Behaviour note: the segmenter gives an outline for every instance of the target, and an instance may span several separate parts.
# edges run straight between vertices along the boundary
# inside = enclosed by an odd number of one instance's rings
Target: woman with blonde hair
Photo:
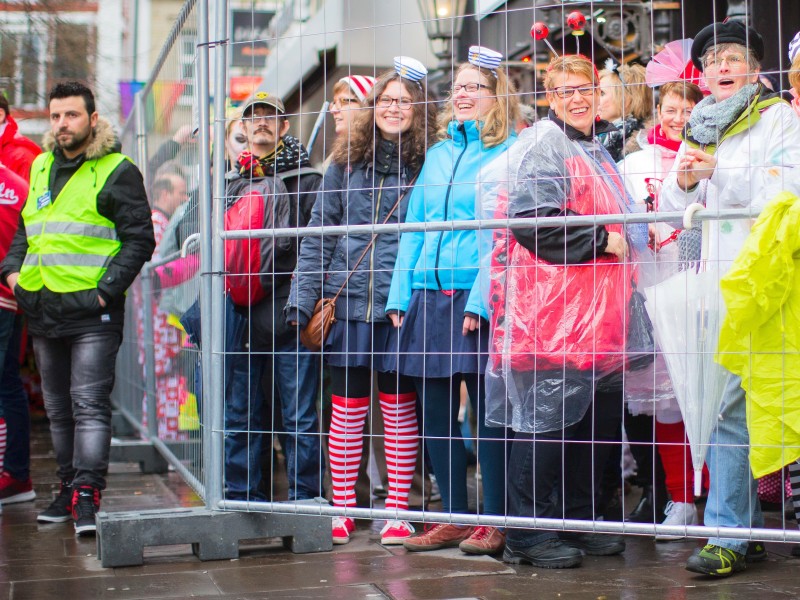
[[[396,371],[397,331],[386,317],[384,310],[398,245],[397,234],[380,234],[370,246],[371,233],[354,233],[342,236],[304,237],[286,311],[289,324],[303,326],[309,321],[318,300],[339,295],[335,308],[335,320],[322,352],[331,373],[332,407],[329,447],[334,506],[347,508],[356,506],[355,486],[363,449],[363,434],[376,373],[379,400],[385,425],[385,452],[389,484],[386,509],[407,510],[409,490],[415,468],[418,440],[415,385]],[[349,134],[339,135],[308,226],[362,225],[402,222],[407,202],[405,192],[421,167],[429,144],[434,140],[435,109],[421,82],[426,72],[421,63],[408,57],[396,58],[397,70],[382,74],[364,100],[364,107],[350,124]],[[407,521],[389,520],[381,532],[382,545],[401,544],[415,530]],[[354,520],[346,515],[333,519],[332,532],[334,544],[346,544],[355,528]]]
[[[505,515],[505,429],[485,427],[483,372],[486,364],[487,336],[481,325],[488,317],[481,295],[478,277],[481,255],[478,232],[465,230],[403,232],[386,309],[400,336],[398,372],[412,379],[423,405],[424,443],[442,494],[443,511],[464,514],[467,510],[467,456],[458,421],[462,381],[465,385],[478,421],[477,452],[483,480],[483,515]],[[517,98],[504,70],[499,65],[503,55],[477,45],[470,48],[469,62],[457,68],[450,97],[439,118],[439,143],[431,148],[410,199],[406,221],[420,223],[472,220],[476,218],[476,186],[481,168],[506,151],[516,138]],[[481,526],[474,528],[452,524],[439,524],[422,534],[404,541],[407,550],[424,551],[455,546],[470,554],[493,554],[503,549],[505,533],[493,527]]]
[[[600,81],[600,99],[598,105],[598,117],[612,123],[616,129],[608,133],[599,134],[598,138],[616,162],[621,160],[626,153],[626,145],[629,139],[634,139],[636,135],[653,117],[653,96],[651,88],[646,84],[646,69],[640,65],[619,65],[610,60],[606,64],[606,68],[599,73]]]

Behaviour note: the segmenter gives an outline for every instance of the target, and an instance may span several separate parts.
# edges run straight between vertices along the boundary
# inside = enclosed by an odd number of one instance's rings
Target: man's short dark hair
[[[62,99],[70,97],[81,96],[84,100],[88,115],[92,115],[95,111],[95,99],[93,93],[87,86],[80,82],[76,81],[70,81],[57,84],[50,90],[48,102],[54,99]]]
[[[10,112],[10,109],[8,100],[5,95],[4,93],[0,93],[0,110],[4,110],[7,116]]]
[[[179,175],[170,173],[168,174],[160,175],[153,183],[151,187],[151,201],[156,201],[164,191],[170,193],[174,191],[173,183],[173,178]]]

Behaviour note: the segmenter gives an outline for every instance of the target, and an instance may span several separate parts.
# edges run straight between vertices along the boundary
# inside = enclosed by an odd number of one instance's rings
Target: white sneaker
[[[415,528],[408,521],[392,520],[388,520],[381,531],[381,545],[401,545],[415,532]]]
[[[693,503],[676,503],[671,501],[667,503],[664,512],[666,518],[661,525],[678,526],[698,525],[699,523],[697,508]],[[680,535],[660,534],[662,535],[656,535],[655,540],[658,542],[683,540],[686,536]]]

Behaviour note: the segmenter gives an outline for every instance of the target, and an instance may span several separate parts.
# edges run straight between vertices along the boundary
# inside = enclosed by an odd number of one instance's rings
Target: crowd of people
[[[301,354],[298,334],[322,309],[321,299],[332,303],[333,319],[320,356],[330,378],[332,417],[324,430],[334,505],[344,510],[333,522],[333,543],[347,544],[356,528],[346,509],[356,505],[355,484],[369,440],[364,434],[375,386],[383,423],[389,509],[406,509],[419,448],[441,491],[444,512],[467,513],[467,450],[459,417],[465,400],[475,416],[474,440],[481,478],[481,514],[578,519],[612,518],[682,526],[699,524],[682,415],[672,391],[644,385],[633,394],[630,309],[639,288],[653,283],[647,261],[686,266],[701,259],[725,266],[737,256],[731,231],[748,231],[745,220],[712,226],[704,242],[716,252],[701,255],[698,231],[661,223],[653,225],[519,225],[490,232],[458,227],[381,234],[307,235],[299,246],[275,239],[266,273],[293,274],[282,316],[270,300],[270,340],[284,334]],[[758,80],[764,42],[753,29],[735,21],[711,25],[695,37],[690,58],[703,82],[676,71],[674,81],[662,82],[655,100],[643,66],[607,64],[601,72],[583,55],[557,57],[549,65],[544,83],[549,116],[533,124],[522,122],[518,92],[500,64],[503,56],[489,48],[471,47],[468,61],[454,69],[451,92],[435,113],[425,85],[426,69],[412,57],[397,57],[395,68],[374,78],[349,75],[336,84],[332,111],[337,135],[309,215],[283,222],[286,227],[460,222],[484,218],[539,218],[683,209],[697,201],[711,209],[737,207],[759,210],[781,190],[793,191],[791,139],[796,118],[788,103]],[[440,523],[418,534],[409,521],[387,520],[380,542],[417,552],[457,546],[467,553],[502,554],[505,560],[553,568],[578,566],[583,554],[610,555],[625,551],[623,537]],[[725,461],[710,453],[705,525],[758,526],[757,500],[748,498],[747,436],[741,382],[731,375],[721,411],[730,416],[713,434]],[[263,91],[244,107],[241,127],[251,147],[257,132],[275,130],[267,153],[247,151],[237,159],[234,170],[251,174],[249,187],[228,187],[229,203],[252,192],[263,177],[271,194],[282,193],[275,156],[288,125],[281,102]],[[689,570],[725,576],[764,556],[763,546],[742,540],[713,539],[688,562]],[[626,439],[638,466],[635,480],[645,491],[631,514],[620,512],[621,450]],[[293,499],[310,499],[323,490],[303,488],[290,474]],[[226,470],[227,498],[241,499],[232,475],[241,471]],[[242,432],[267,429],[261,408]],[[233,309],[253,318],[265,298]],[[264,498],[251,469],[249,500]],[[659,541],[681,539],[683,535],[661,534]],[[308,404],[296,391],[289,403]]]
[[[758,80],[765,42],[755,30],[736,20],[710,25],[694,36],[689,59],[703,80],[677,70],[674,79],[654,85],[641,64],[595,66],[585,55],[555,56],[544,75],[547,117],[536,121],[494,50],[473,45],[467,61],[455,68],[449,96],[440,103],[428,94],[424,64],[404,55],[378,76],[350,75],[334,84],[331,108],[337,138],[319,170],[294,135],[281,98],[257,91],[227,123],[225,225],[227,230],[418,224],[402,233],[374,233],[366,226],[344,234],[226,240],[225,387],[224,493],[226,500],[248,502],[272,499],[262,459],[278,443],[285,457],[289,501],[326,501],[342,510],[332,522],[332,543],[347,544],[357,529],[348,509],[358,505],[356,483],[365,463],[374,464],[375,438],[365,432],[372,406],[380,411],[387,482],[385,510],[405,511],[419,465],[436,478],[444,511],[455,518],[420,532],[397,514],[381,529],[381,543],[419,552],[451,547],[545,568],[577,567],[584,556],[624,553],[626,540],[618,535],[460,524],[456,515],[468,513],[468,461],[473,453],[480,473],[480,515],[649,522],[681,527],[700,524],[682,413],[653,336],[641,289],[665,278],[654,265],[665,265],[670,274],[705,261],[727,270],[745,245],[758,213],[769,218],[780,193],[799,194],[800,109]],[[62,482],[58,497],[38,518],[46,523],[74,520],[77,533],[91,533],[107,471],[113,362],[120,342],[124,292],[149,256],[170,257],[197,228],[197,201],[174,159],[187,132],[164,145],[151,162],[150,208],[139,172],[122,154],[94,106],[90,90],[78,84],[63,84],[50,94],[52,138],[21,174],[20,225],[1,266],[0,305],[0,349],[18,325],[14,300],[28,317]],[[760,391],[741,365],[727,364],[725,390],[707,458],[705,526],[763,527],[750,459],[746,398]],[[202,346],[196,303],[198,260],[188,255],[154,270],[157,300],[137,298],[153,304],[159,437],[179,440],[178,413],[193,385],[174,363],[187,337]],[[713,538],[689,558],[689,571],[725,577],[766,556],[762,545],[743,539]],[[683,210],[695,202],[711,210],[749,208],[754,218],[709,220],[701,233],[674,223],[625,224],[624,214]],[[630,515],[621,506],[623,449],[628,447],[637,466],[634,480],[644,492]],[[15,502],[32,499],[26,467],[8,452],[2,478],[24,483]],[[327,305],[333,319],[318,349],[300,343]],[[0,388],[0,450],[15,413]],[[479,219],[515,219],[511,226],[485,230],[461,225]],[[792,85],[800,84],[800,37],[790,47]],[[465,431],[460,416],[466,407],[474,416],[475,432]],[[786,451],[782,459],[795,473],[800,452]],[[321,409],[320,391],[330,393],[329,413]],[[685,534],[658,534],[658,541],[682,539]],[[182,303],[169,295],[183,285]]]

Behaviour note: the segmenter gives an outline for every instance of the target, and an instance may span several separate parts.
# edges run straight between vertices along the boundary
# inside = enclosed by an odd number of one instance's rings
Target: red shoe
[[[333,544],[338,545],[347,544],[350,540],[350,535],[355,529],[355,524],[353,519],[346,517],[334,517],[332,523],[332,538]]]
[[[505,533],[494,527],[484,526],[477,526],[470,537],[459,544],[460,550],[468,554],[479,555],[493,555],[501,553],[505,546]]]
[[[6,472],[3,472],[0,476],[0,505],[4,505],[35,500],[36,494],[32,487],[32,483],[30,477],[25,481],[16,479]]]
[[[473,531],[473,527],[461,527],[451,524],[436,524],[432,528],[417,536],[405,540],[403,546],[410,551],[429,551],[458,546],[463,541],[470,537]]]
[[[391,520],[386,522],[385,526],[381,529],[381,545],[403,545],[404,541],[409,538],[415,532],[415,528],[407,521]]]

